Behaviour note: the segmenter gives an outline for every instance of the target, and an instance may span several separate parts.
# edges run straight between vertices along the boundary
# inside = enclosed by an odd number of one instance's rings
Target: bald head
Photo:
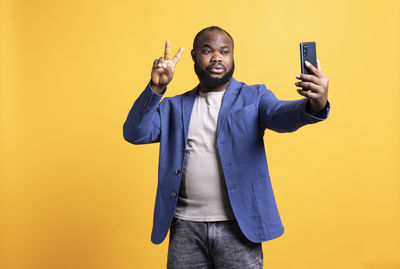
[[[217,26],[211,26],[206,28],[205,28],[198,32],[194,39],[193,46],[193,48],[195,51],[198,47],[200,41],[204,39],[204,34],[205,32],[214,31],[223,32],[230,40],[232,44],[232,49],[234,46],[234,44],[233,39],[229,33],[225,30]],[[205,35],[208,36],[210,35]],[[204,41],[206,41],[205,39]]]

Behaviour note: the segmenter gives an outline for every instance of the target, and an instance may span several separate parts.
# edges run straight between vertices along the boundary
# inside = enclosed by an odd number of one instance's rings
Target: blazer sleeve
[[[130,110],[126,120],[123,126],[123,136],[125,140],[131,143],[136,144],[145,144],[150,143],[159,142],[160,136],[160,115],[159,111],[158,106],[162,97],[166,90],[166,88],[162,94],[157,94],[151,87],[150,81],[145,89],[134,103]]]
[[[306,106],[309,98],[304,98],[297,100],[285,101],[277,99],[273,93],[262,84],[260,88],[259,111],[259,115],[261,122],[266,128],[279,132],[292,132],[307,124],[313,124],[327,119],[330,109],[330,105],[329,100],[323,110],[316,115],[306,112]]]

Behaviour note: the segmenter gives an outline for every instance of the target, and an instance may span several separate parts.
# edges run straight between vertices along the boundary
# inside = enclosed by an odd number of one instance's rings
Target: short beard
[[[195,61],[194,67],[196,75],[197,75],[199,79],[207,89],[212,90],[217,88],[225,84],[230,80],[233,75],[235,68],[235,64],[233,60],[232,64],[232,69],[221,78],[212,78],[207,71],[203,71],[199,66],[197,62]]]

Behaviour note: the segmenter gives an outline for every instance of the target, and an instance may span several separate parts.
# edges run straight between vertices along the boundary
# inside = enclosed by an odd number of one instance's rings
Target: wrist
[[[320,113],[325,107],[326,105],[326,101],[325,104],[319,103],[310,102],[312,101],[309,99],[306,105],[306,112],[310,114],[315,116],[316,115]]]
[[[153,90],[158,94],[162,94],[165,89],[166,86],[162,86],[156,85],[151,79],[150,81],[150,85]]]

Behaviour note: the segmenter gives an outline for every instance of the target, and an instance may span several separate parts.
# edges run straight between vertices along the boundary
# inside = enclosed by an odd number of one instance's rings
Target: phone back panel
[[[311,74],[307,68],[306,67],[304,63],[306,60],[312,64],[313,66],[317,67],[316,45],[316,43],[314,42],[302,42],[301,44],[300,42],[300,46],[301,66],[301,73],[304,74]]]

